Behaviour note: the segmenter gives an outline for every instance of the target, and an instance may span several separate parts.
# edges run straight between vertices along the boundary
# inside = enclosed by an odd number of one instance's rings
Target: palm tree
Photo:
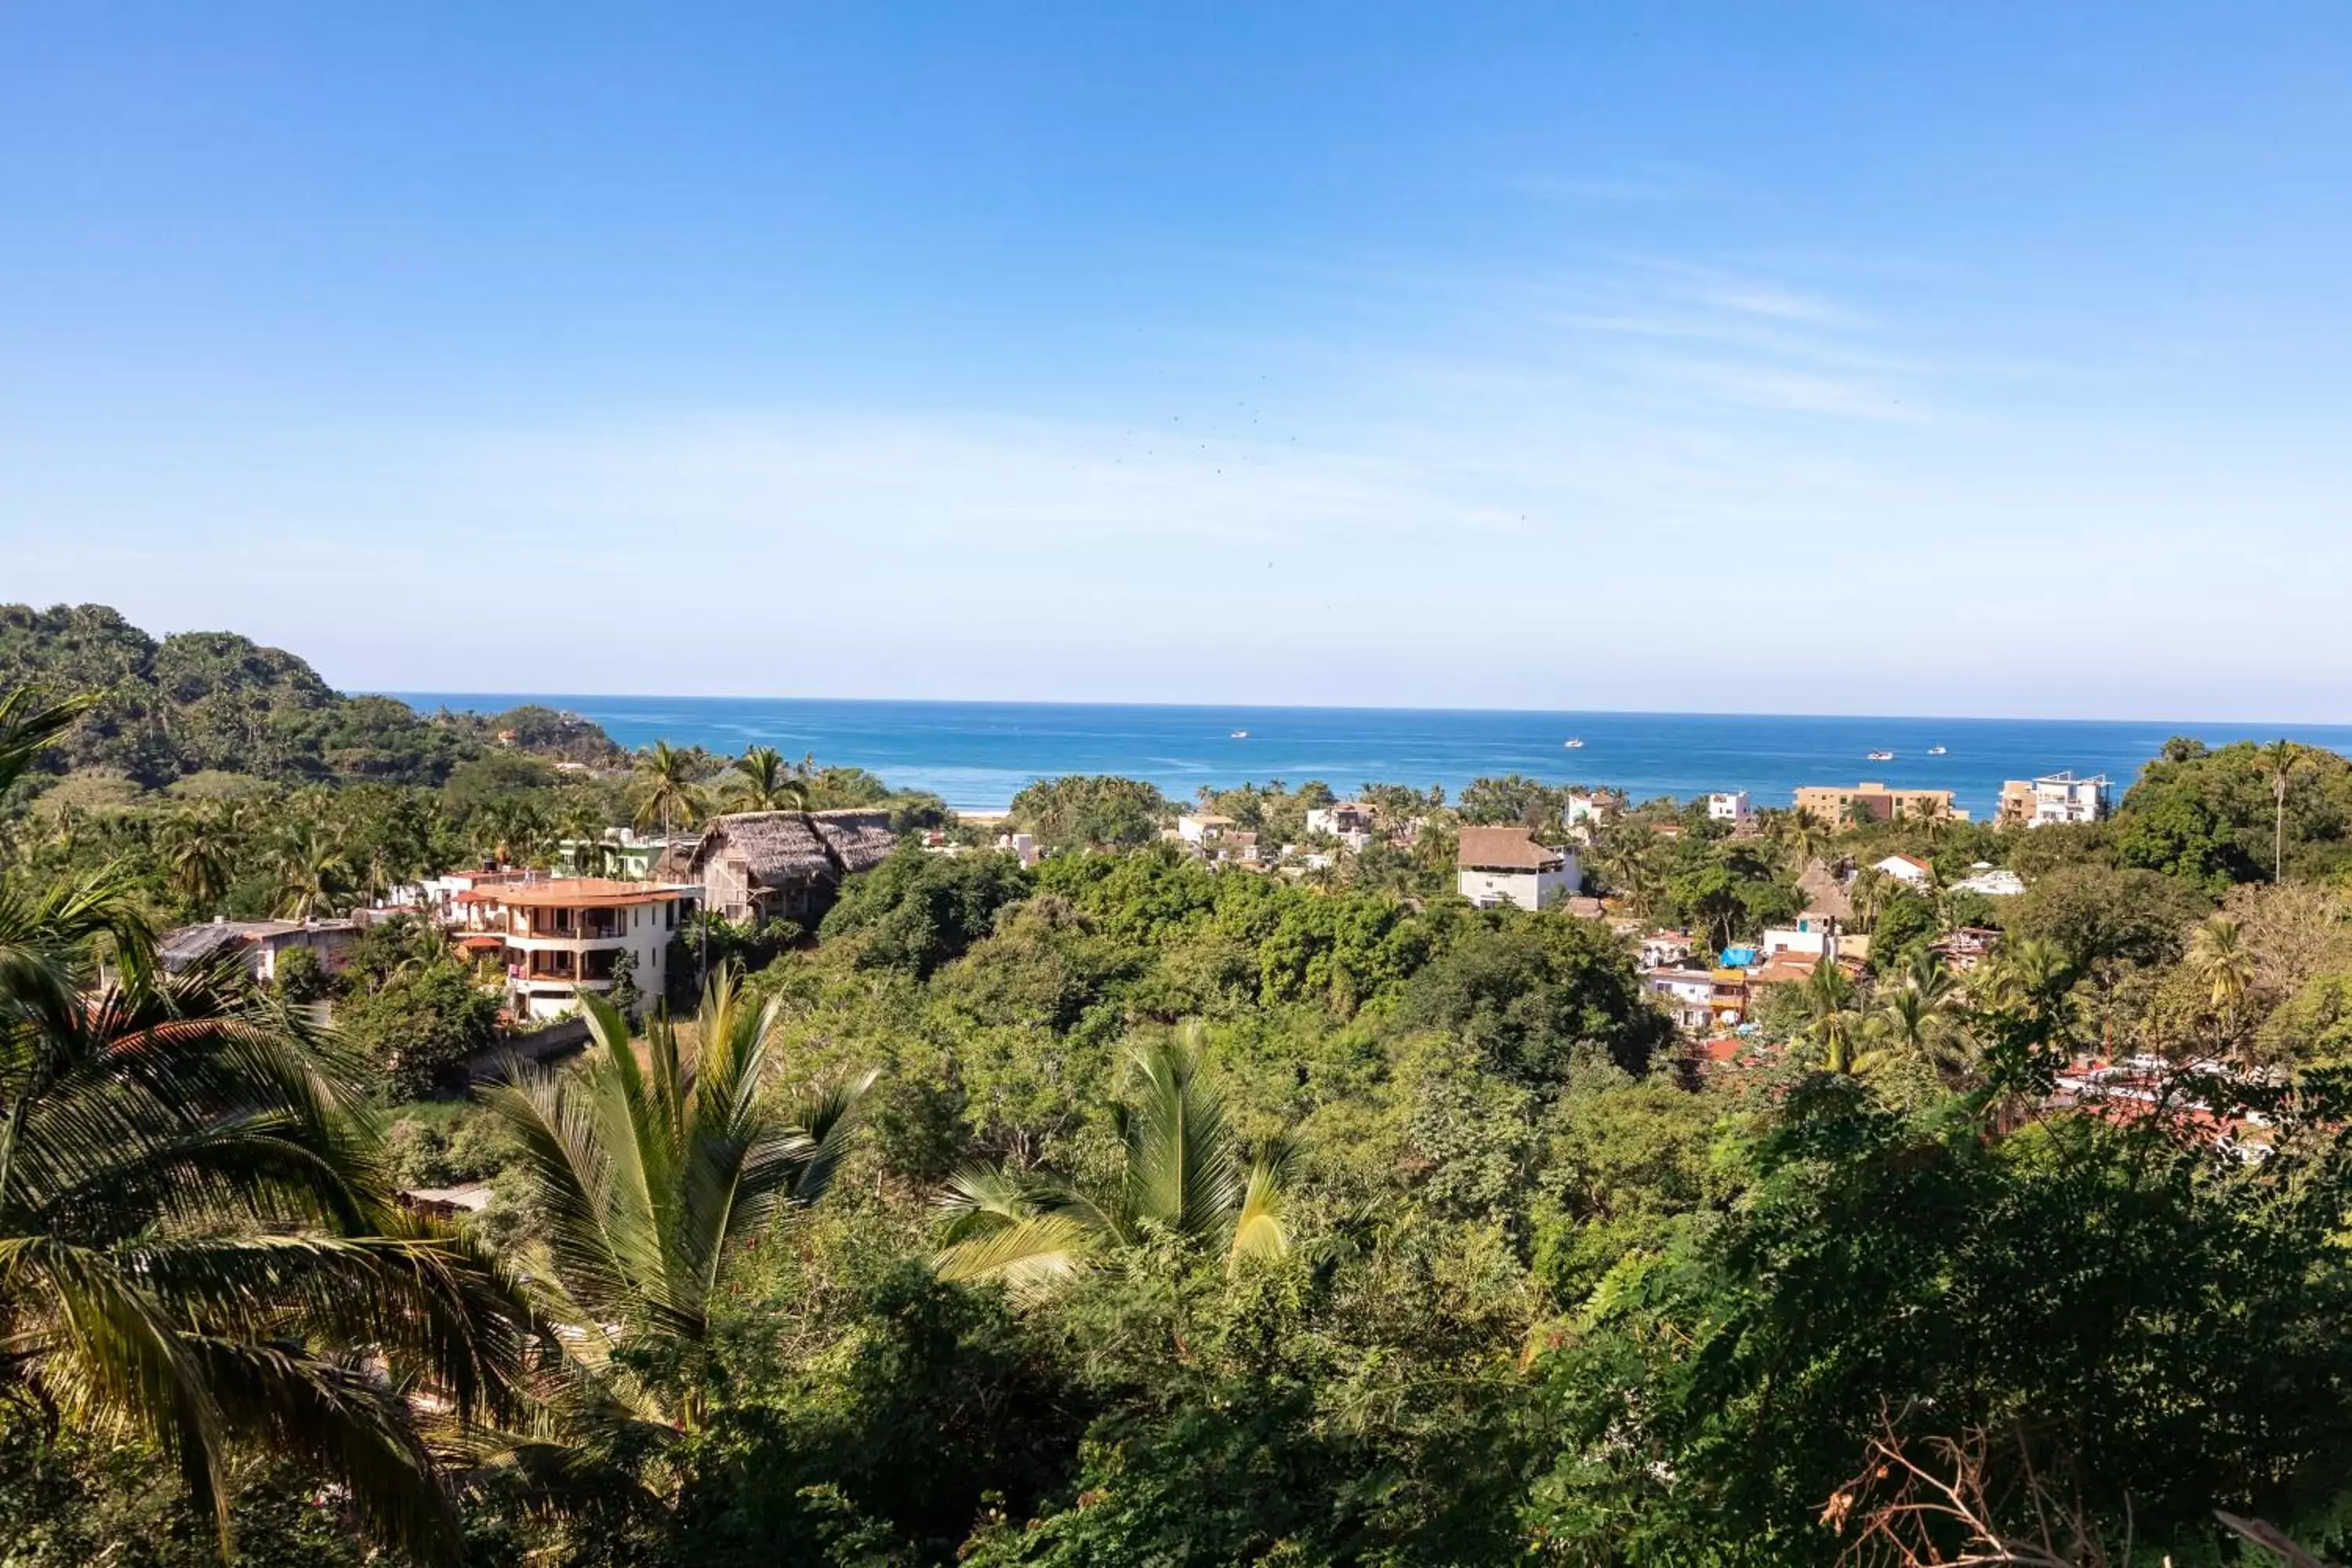
[[[751,746],[734,764],[736,776],[730,784],[727,794],[730,808],[740,811],[805,810],[810,797],[806,782],[795,776],[791,766],[772,746]]]
[[[539,859],[548,848],[553,834],[542,812],[530,800],[521,796],[492,802],[477,813],[469,827],[477,849],[502,865],[529,865]]]
[[[242,976],[232,970],[153,980],[151,937],[131,910],[130,886],[106,875],[37,893],[0,873],[0,1394],[91,1433],[140,1432],[175,1459],[194,1500],[215,1510],[225,1556],[233,1551],[226,1471],[237,1450],[289,1455],[345,1489],[376,1536],[415,1553],[445,1552],[457,1542],[451,1487],[416,1412],[436,1407],[456,1429],[486,1415],[517,1415],[538,1329],[521,1286],[451,1233],[406,1215],[392,1205],[354,1065],[310,1043],[289,1016],[240,999]],[[12,775],[5,705],[0,705],[0,788]]]
[[[601,811],[583,801],[567,809],[559,818],[554,830],[562,852],[568,856],[572,871],[581,877],[600,877],[611,875],[620,864],[620,847],[612,840],[611,830]]]
[[[1612,822],[1598,834],[1595,846],[1595,867],[1611,890],[1627,897],[1646,910],[1654,904],[1659,890],[1661,859],[1655,835],[1645,824],[1635,822]]]
[[[639,830],[658,822],[666,837],[673,832],[679,822],[690,825],[704,812],[704,794],[695,777],[695,761],[691,753],[673,749],[666,740],[656,740],[651,747],[638,753],[635,764],[638,803],[634,822]]]
[[[1959,1005],[1961,986],[1938,953],[1924,947],[1911,953],[1902,973],[1900,984],[1904,988],[1919,994],[1931,1005],[1948,1011],[1956,1010]]]
[[[1809,1016],[1806,1032],[1822,1051],[1824,1070],[1841,1074],[1855,1072],[1859,1065],[1855,1047],[1864,1019],[1855,1007],[1855,988],[1839,964],[1824,957],[1802,983],[1802,995]]]
[[[408,852],[394,837],[378,833],[368,840],[354,870],[360,892],[367,899],[381,900],[408,878],[410,863]]]
[[[2192,973],[2208,986],[2210,1004],[2218,1015],[2232,1019],[2256,976],[2256,959],[2237,918],[2217,912],[2195,929],[2186,955]]]
[[[1906,817],[1918,826],[1931,846],[1941,837],[1947,825],[1946,808],[1944,801],[1929,796],[1919,796],[1913,799],[1905,814]]]
[[[49,843],[61,857],[68,859],[73,858],[90,823],[89,812],[79,805],[68,802],[50,808],[43,803],[49,819]]]
[[[310,921],[331,910],[349,887],[352,874],[333,835],[318,821],[299,816],[289,822],[281,832],[274,855],[278,888],[278,910],[284,920]]]
[[[1849,895],[1855,916],[1865,932],[1874,931],[1877,917],[1886,900],[1895,890],[1893,878],[1874,867],[1864,867],[1857,871],[1849,889]]]
[[[1930,952],[1915,953],[1899,984],[1889,991],[1864,1022],[1864,1033],[1874,1047],[1861,1064],[1861,1071],[1881,1070],[1899,1060],[1920,1061],[1947,1076],[1966,1061],[1966,1037],[1957,1018],[1957,989],[1942,964]]]
[[[484,1104],[517,1137],[535,1206],[541,1215],[575,1356],[604,1375],[604,1390],[640,1419],[674,1431],[698,1425],[708,1391],[699,1363],[724,1264],[736,1245],[763,1233],[786,1213],[815,1202],[830,1185],[872,1076],[782,1104],[761,1092],[771,1068],[779,1003],[753,1004],[730,968],[712,977],[695,1022],[698,1050],[685,1060],[677,1030],[663,1017],[649,1026],[641,1066],[625,1017],[596,995],[582,997],[594,1044],[582,1069],[560,1076],[525,1069],[483,1094]],[[614,1352],[648,1352],[675,1375],[663,1381],[642,1374],[648,1358]]]
[[[2290,785],[2296,773],[2316,768],[2317,759],[2312,749],[2283,738],[2271,745],[2258,748],[2258,759],[2269,776],[2274,798],[2274,882],[2283,881],[2284,856],[2284,814]]]
[[[1139,1049],[1129,1058],[1132,1102],[1113,1108],[1126,1150],[1121,1179],[1108,1194],[1089,1195],[1059,1180],[1006,1167],[971,1169],[958,1174],[937,1201],[953,1217],[934,1268],[944,1279],[969,1280],[1001,1278],[1018,1293],[1035,1294],[1076,1274],[1102,1255],[1134,1246],[1154,1230],[1221,1251],[1231,1272],[1246,1258],[1281,1257],[1290,1245],[1282,1219],[1296,1164],[1289,1145],[1278,1142],[1248,1160],[1225,1120],[1221,1099],[1200,1074],[1201,1026],[1188,1022],[1173,1037]]]
[[[1780,837],[1790,866],[1801,871],[1814,860],[1825,856],[1833,837],[1831,827],[1813,811],[1800,806],[1780,819]]]
[[[2076,975],[2063,951],[2046,938],[2030,938],[2003,943],[1992,963],[1982,973],[1983,979],[1972,988],[1972,995],[1983,1005],[2048,1019],[2061,1018]]]
[[[33,760],[97,704],[98,697],[85,693],[44,705],[29,687],[16,687],[0,695],[0,790],[14,783],[29,766]]]
[[[205,809],[186,813],[173,818],[166,829],[163,841],[164,858],[173,889],[191,910],[201,915],[214,910],[228,893],[244,828],[236,805],[225,802]]]

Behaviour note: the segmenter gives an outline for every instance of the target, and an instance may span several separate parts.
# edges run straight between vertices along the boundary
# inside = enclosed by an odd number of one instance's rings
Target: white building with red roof
[[[1899,853],[1887,856],[1874,864],[1874,868],[1885,875],[1913,888],[1926,887],[1933,880],[1935,871],[1929,863],[1916,857]]]

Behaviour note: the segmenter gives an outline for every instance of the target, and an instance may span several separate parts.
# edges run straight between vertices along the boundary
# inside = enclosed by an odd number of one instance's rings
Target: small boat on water
[[[1572,750],[1583,748],[1585,742],[1580,738],[1570,738],[1563,742],[1564,748]]]
[[[1940,756],[1948,753],[1948,748],[1940,744],[1929,747],[1927,754],[1933,756]]]
[[[1895,754],[1893,751],[1874,750],[1866,753],[1866,760],[1874,762],[1882,762],[1895,760]]]
[[[1238,729],[1231,731],[1231,738],[1234,740],[1245,740],[1250,738],[1250,732],[1245,729]]]

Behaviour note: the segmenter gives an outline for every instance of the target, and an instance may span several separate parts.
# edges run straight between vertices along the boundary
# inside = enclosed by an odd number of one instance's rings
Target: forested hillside
[[[1528,778],[1486,779],[1451,802],[1392,786],[1364,790],[1381,830],[1351,850],[1305,827],[1322,781],[1215,793],[1205,803],[1270,841],[1299,834],[1318,864],[1217,859],[1164,829],[1176,804],[1131,780],[1043,781],[1016,804],[1042,861],[857,770],[659,744],[623,777],[522,755],[524,733],[435,784],[246,781],[215,767],[107,806],[0,787],[0,1564],[465,1562],[499,1568],[2034,1564],[2243,1562],[2215,1510],[2256,1517],[2340,1554],[2352,1517],[2352,770],[2339,756],[2285,743],[2214,749],[2177,742],[2107,822],[2006,831],[1936,814],[1844,826],[1773,811],[1736,829],[1677,800],[1604,814],[1571,834],[1562,790]],[[384,911],[340,965],[163,973],[141,962],[154,931],[223,915],[324,916],[374,903],[436,868],[575,865],[611,828],[692,826],[717,811],[857,805],[887,810],[904,837],[814,929],[681,921],[659,997],[619,985],[583,1005],[594,1037],[570,1065],[465,1084],[501,1033],[508,970],[462,929]],[[110,688],[147,704],[128,731],[0,695],[0,784],[63,742],[68,761],[217,696],[257,731],[318,738],[365,714],[303,667],[231,639],[173,639],[141,654],[140,635],[88,611],[21,640],[54,661],[128,658]],[[1455,890],[1457,834],[1487,823],[1579,839],[1602,902],[1476,909]],[[1742,989],[1737,1024],[1677,1022],[1638,946],[1685,928],[1696,981]],[[1864,955],[1717,952],[1834,894]]]
[[[538,708],[489,717],[445,713],[425,718],[389,698],[341,696],[298,656],[227,632],[186,632],[157,639],[103,605],[60,605],[47,609],[0,605],[0,688],[26,687],[52,694],[102,692],[98,707],[36,763],[35,778],[88,769],[148,790],[208,772],[248,775],[276,783],[352,781],[438,784],[457,764],[484,753],[507,731],[513,747],[568,760],[612,765],[622,754],[594,724]]]

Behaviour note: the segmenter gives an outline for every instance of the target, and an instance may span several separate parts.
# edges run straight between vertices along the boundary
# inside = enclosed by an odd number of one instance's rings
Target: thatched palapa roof
[[[1810,861],[1798,879],[1798,889],[1805,896],[1805,910],[1845,921],[1853,919],[1852,900],[1843,879],[1818,858]]]
[[[772,889],[835,880],[881,863],[896,848],[897,837],[889,827],[888,812],[877,809],[842,809],[813,812],[782,811],[728,814],[711,819],[686,865],[688,877],[698,878],[713,857],[741,863],[754,884]]]
[[[1522,826],[1465,826],[1459,830],[1457,841],[1457,865],[1459,868],[1495,870],[1551,870],[1565,865],[1562,851],[1538,844]]]

